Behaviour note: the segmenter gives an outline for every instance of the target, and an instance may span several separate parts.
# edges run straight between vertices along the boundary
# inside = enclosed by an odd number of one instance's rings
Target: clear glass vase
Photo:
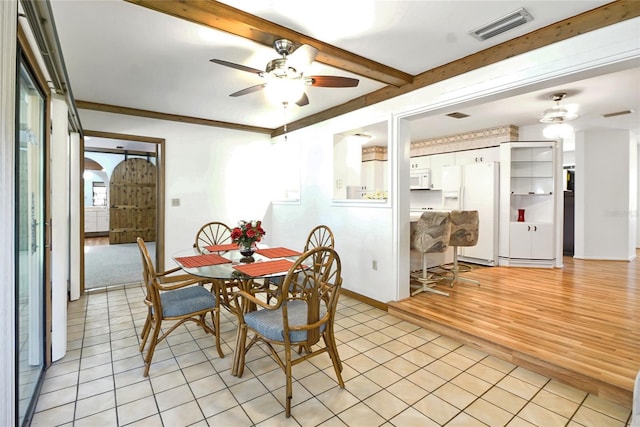
[[[253,262],[254,260],[253,255],[255,252],[256,248],[254,247],[250,244],[249,245],[245,244],[241,244],[240,243],[239,248],[240,254],[244,257],[239,261],[244,262]]]

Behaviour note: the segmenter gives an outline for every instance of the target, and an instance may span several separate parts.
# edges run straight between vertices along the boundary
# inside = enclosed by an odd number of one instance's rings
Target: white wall
[[[578,132],[576,136],[576,194],[575,199],[576,209],[575,257],[587,259],[630,260],[635,258],[637,203],[637,144],[628,131],[617,131],[609,130]]]

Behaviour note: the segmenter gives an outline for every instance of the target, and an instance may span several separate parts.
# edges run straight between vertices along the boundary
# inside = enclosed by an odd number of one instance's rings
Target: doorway
[[[92,131],[86,131],[83,145],[84,163],[81,193],[83,201],[81,210],[82,224],[81,242],[84,249],[82,255],[82,292],[104,289],[108,287],[139,283],[142,279],[140,261],[137,244],[121,237],[125,235],[140,236],[145,239],[157,266],[162,267],[163,261],[164,176],[163,139]],[[127,164],[145,165],[145,200],[124,202],[121,198],[130,193],[123,189],[127,179],[122,172]],[[124,227],[122,213],[126,210],[131,211],[133,217],[153,218],[146,221],[144,230],[136,226]],[[140,187],[139,182],[131,185]]]

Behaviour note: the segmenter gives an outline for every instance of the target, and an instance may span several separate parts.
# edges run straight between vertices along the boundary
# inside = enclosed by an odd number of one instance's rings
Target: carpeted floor
[[[136,243],[128,243],[126,244],[105,245],[97,246],[85,246],[85,289],[91,289],[140,282],[142,281],[142,266],[140,253]],[[147,242],[147,247],[152,258],[155,259],[155,242]]]

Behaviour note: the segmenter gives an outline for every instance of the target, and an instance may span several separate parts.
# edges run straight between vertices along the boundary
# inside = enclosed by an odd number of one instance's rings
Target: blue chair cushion
[[[245,323],[259,334],[270,340],[277,341],[284,341],[284,331],[282,309],[280,308],[275,310],[263,309],[247,313],[244,316]],[[294,326],[307,325],[307,302],[300,300],[294,300],[287,303],[289,325]],[[307,331],[290,331],[290,342],[301,342],[306,340],[307,336]],[[326,307],[321,304],[320,317],[326,315]],[[326,326],[321,324],[320,331],[324,332]]]
[[[213,309],[216,305],[216,299],[214,295],[202,286],[191,286],[164,292],[160,294],[161,303],[164,317],[172,317],[183,316],[190,313],[208,309]]]

